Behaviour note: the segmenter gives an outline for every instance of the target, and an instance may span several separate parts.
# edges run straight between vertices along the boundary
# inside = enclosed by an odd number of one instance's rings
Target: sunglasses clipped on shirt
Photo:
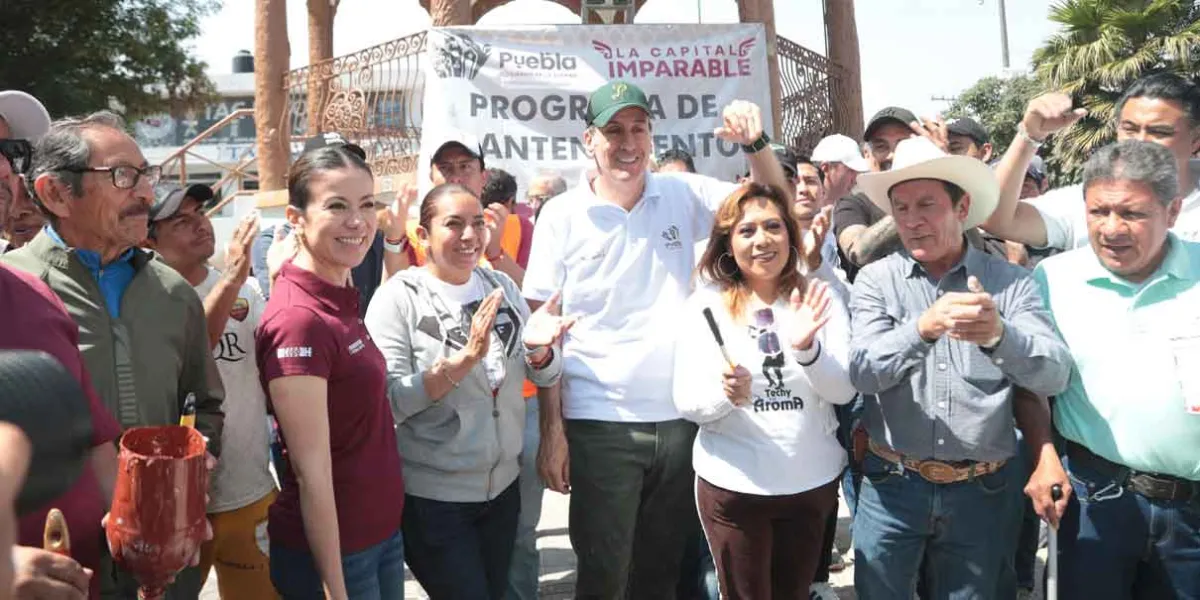
[[[9,162],[14,172],[18,174],[25,174],[28,170],[30,166],[32,155],[32,145],[27,140],[21,139],[0,139],[0,155],[3,155]]]

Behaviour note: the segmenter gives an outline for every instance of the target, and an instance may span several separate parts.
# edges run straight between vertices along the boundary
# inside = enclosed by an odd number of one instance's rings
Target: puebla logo
[[[474,79],[485,64],[491,54],[491,44],[481,44],[465,34],[446,33],[444,42],[439,46],[433,64],[434,69],[439,78],[453,78]]]

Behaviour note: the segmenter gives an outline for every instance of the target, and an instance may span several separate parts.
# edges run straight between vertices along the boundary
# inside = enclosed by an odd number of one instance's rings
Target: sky
[[[934,97],[950,98],[983,77],[1002,74],[998,0],[855,0],[861,59],[864,117],[888,105],[904,106],[922,116],[934,116],[949,104]],[[339,56],[428,28],[431,19],[415,0],[340,0],[334,31],[334,53]],[[203,36],[194,41],[193,52],[209,65],[211,74],[231,73],[233,56],[241,49],[253,50],[255,0],[224,0],[224,9],[202,22]],[[1048,18],[1051,0],[1006,0],[1011,66],[1016,70],[1027,69],[1033,51],[1055,32],[1056,26]],[[737,22],[736,0],[649,0],[637,17],[640,23],[718,23]],[[776,33],[820,54],[825,54],[822,0],[774,0]],[[308,64],[306,0],[287,0],[288,24],[292,68]]]

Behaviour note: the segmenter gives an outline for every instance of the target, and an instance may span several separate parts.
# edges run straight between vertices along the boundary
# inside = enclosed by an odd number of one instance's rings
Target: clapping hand
[[[492,292],[482,301],[472,317],[470,334],[467,343],[463,349],[467,357],[477,362],[486,356],[490,345],[491,333],[503,295],[502,290],[497,289]]]
[[[809,279],[806,292],[802,295],[799,289],[794,289],[789,300],[789,305],[794,314],[789,335],[789,341],[793,349],[799,351],[807,351],[811,348],[817,334],[830,318],[829,307],[831,298],[828,291],[828,285],[821,280]]]
[[[239,284],[244,283],[249,276],[252,260],[252,246],[259,233],[259,221],[257,213],[253,213],[242,220],[235,230],[226,253],[226,274]]]
[[[824,242],[830,228],[832,206],[825,206],[813,219],[807,231],[802,237],[802,248],[801,255],[807,268],[810,273],[820,268],[822,261],[822,250]]]
[[[417,197],[417,187],[408,182],[403,182],[397,192],[393,201],[381,212],[378,227],[386,239],[399,240],[407,235],[407,225],[410,207]]]
[[[523,339],[524,344],[527,348],[532,349],[556,345],[560,342],[563,335],[572,327],[576,320],[574,317],[562,317],[561,312],[561,292],[555,292],[549,300],[544,303],[531,315],[524,328]]]

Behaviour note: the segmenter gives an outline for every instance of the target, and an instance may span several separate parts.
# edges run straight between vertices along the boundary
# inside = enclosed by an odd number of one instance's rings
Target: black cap
[[[798,159],[795,153],[789,148],[780,144],[772,143],[771,147],[786,176],[790,178],[796,177],[798,170]]]
[[[914,122],[919,121],[914,113],[906,109],[892,106],[883,109],[878,112],[870,119],[864,132],[863,141],[869,141],[879,127],[891,122],[895,122],[907,128]]]
[[[366,152],[361,146],[349,142],[340,134],[336,132],[329,132],[310,137],[305,143],[302,153],[307,153],[314,150],[329,146],[344,146],[346,150],[363,160],[366,161]]]
[[[990,136],[984,127],[976,121],[967,117],[958,117],[947,122],[947,132],[952,135],[958,135],[968,137],[981,146],[990,142]]]

